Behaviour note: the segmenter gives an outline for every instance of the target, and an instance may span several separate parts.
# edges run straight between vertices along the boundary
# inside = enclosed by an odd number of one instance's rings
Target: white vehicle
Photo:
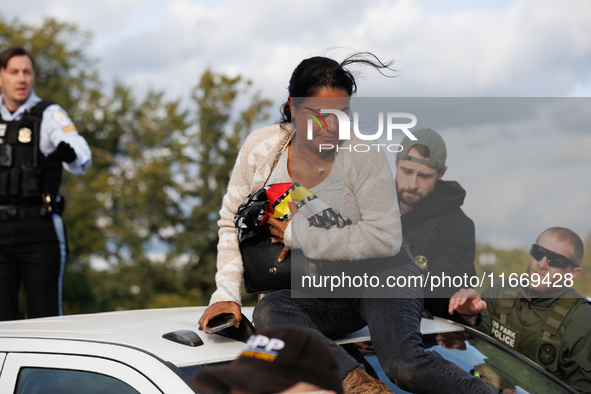
[[[231,361],[242,351],[243,342],[215,334],[208,335],[199,330],[197,322],[205,307],[194,307],[116,312],[14,321],[0,323],[0,394],[107,394],[193,394],[188,382],[193,372],[202,367]],[[576,393],[528,360],[486,336],[468,328],[445,320],[424,318],[421,327],[426,347],[438,352],[467,371],[476,372],[492,387],[499,390],[499,384],[508,385],[517,393]],[[337,341],[365,364],[368,371],[384,381],[396,393],[403,393],[384,374],[369,344],[369,332],[366,328]],[[163,334],[187,329],[196,333],[192,339],[203,344],[191,346],[163,338]],[[253,307],[245,307],[242,312],[248,317],[252,316]]]

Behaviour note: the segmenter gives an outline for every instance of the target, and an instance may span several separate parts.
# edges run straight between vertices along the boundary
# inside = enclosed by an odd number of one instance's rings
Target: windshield
[[[423,334],[423,342],[427,350],[435,351],[445,358],[471,374],[479,377],[497,392],[505,394],[553,394],[576,393],[576,391],[567,389],[542,373],[534,366],[522,360],[509,351],[497,345],[493,340],[478,332],[460,331]],[[409,393],[395,386],[384,373],[375,355],[371,342],[361,342],[340,345],[365,366],[367,372],[387,384],[394,393]],[[186,366],[180,368],[188,379],[194,372],[200,368],[226,364],[226,362],[203,365]]]
[[[547,394],[572,393],[543,374],[539,370],[492,343],[490,338],[467,332],[450,332],[445,333],[423,335],[423,341],[427,350],[436,351],[448,360],[475,376],[479,377],[497,392],[507,394]],[[385,374],[379,364],[370,342],[354,344],[355,350],[351,350],[351,346],[344,345],[350,353],[359,352],[368,372],[383,381],[394,393],[408,393],[393,384]]]

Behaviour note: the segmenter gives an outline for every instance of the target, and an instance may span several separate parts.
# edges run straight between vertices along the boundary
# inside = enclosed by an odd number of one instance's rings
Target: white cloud
[[[360,4],[336,0],[319,1],[301,0],[296,7],[286,7],[283,3],[264,0],[219,2],[187,0],[111,0],[81,5],[73,0],[56,0],[50,3],[36,0],[32,5],[13,1],[2,12],[9,16],[18,15],[26,21],[36,22],[47,15],[75,23],[95,33],[94,55],[102,59],[101,70],[109,81],[114,77],[135,84],[140,91],[150,87],[166,90],[171,97],[189,96],[187,87],[195,84],[198,75],[208,66],[219,72],[245,75],[276,101],[283,100],[290,73],[303,58],[321,53],[326,48],[341,47],[372,51],[384,59],[394,58],[401,77],[387,80],[369,71],[360,91],[365,95],[385,96],[524,95],[558,96],[586,92],[591,76],[591,30],[587,21],[591,11],[591,3],[585,0],[566,0],[559,8],[553,0],[520,0],[499,3],[496,7],[452,1],[446,8],[429,1],[379,1]]]

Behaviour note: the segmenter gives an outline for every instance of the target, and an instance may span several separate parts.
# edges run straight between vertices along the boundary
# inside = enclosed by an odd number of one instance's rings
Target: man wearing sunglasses
[[[530,249],[530,260],[527,270],[528,286],[524,287],[519,284],[513,288],[506,280],[504,284],[498,281],[482,292],[482,298],[472,289],[462,289],[450,299],[449,312],[472,316],[469,320],[481,331],[511,347],[532,360],[560,379],[582,393],[591,393],[591,304],[572,289],[573,280],[582,273],[583,243],[579,236],[567,228],[553,227],[544,231]]]

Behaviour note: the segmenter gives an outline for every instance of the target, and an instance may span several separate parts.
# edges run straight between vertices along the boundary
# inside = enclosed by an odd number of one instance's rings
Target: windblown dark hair
[[[33,58],[29,52],[25,48],[18,46],[12,47],[0,52],[0,69],[6,69],[9,61],[12,57],[19,56],[28,56],[31,61],[33,69],[35,68],[35,62]]]
[[[360,52],[349,56],[339,63],[332,59],[319,56],[306,59],[301,62],[293,72],[289,82],[288,91],[290,97],[312,97],[320,90],[324,88],[329,88],[346,91],[350,97],[357,92],[357,83],[355,79],[355,75],[345,67],[356,64],[371,66],[381,74],[387,77],[393,77],[393,75],[385,74],[384,70],[396,71],[391,68],[393,61],[383,62],[376,56],[369,52]],[[291,123],[291,111],[287,101],[281,106],[281,124]]]

